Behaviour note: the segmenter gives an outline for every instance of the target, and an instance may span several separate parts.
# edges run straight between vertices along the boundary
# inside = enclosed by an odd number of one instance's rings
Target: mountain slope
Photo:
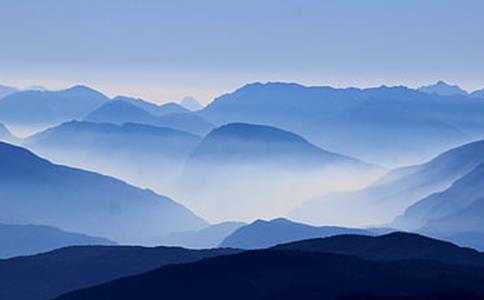
[[[309,87],[287,83],[253,83],[245,86],[231,93],[220,96],[199,113],[214,124],[225,124],[235,122],[255,123],[273,126],[301,135],[320,147],[359,158],[363,160],[394,167],[428,160],[439,153],[463,143],[471,141],[473,137],[484,137],[483,122],[484,103],[476,101],[472,98],[460,95],[445,97],[434,94],[427,94],[403,87],[384,87],[364,89],[349,88],[345,89],[336,89],[328,87]],[[401,148],[407,149],[402,153]]]
[[[450,85],[443,81],[439,81],[436,83],[431,85],[425,86],[420,87],[418,90],[425,93],[432,94],[437,94],[442,96],[463,95],[467,95],[468,93],[457,85]]]
[[[421,259],[389,259],[385,255],[382,260],[368,260],[352,256],[294,250],[285,250],[267,249],[207,259],[192,264],[167,266],[140,275],[121,279],[98,286],[66,294],[56,299],[88,299],[92,300],[107,299],[220,299],[339,299],[343,296],[358,294],[367,294],[377,296],[386,296],[393,300],[399,297],[429,297],[430,295],[455,293],[456,298],[461,293],[476,293],[482,295],[484,291],[482,284],[484,277],[484,269],[465,264],[449,265],[431,260]],[[440,242],[430,240],[422,245],[416,245],[415,250],[425,251],[436,246],[439,250]],[[387,253],[397,250],[402,244],[413,243],[414,237],[400,239],[400,243],[391,243],[392,247]],[[466,260],[467,255],[459,252]],[[473,250],[471,256],[476,254]]]
[[[441,192],[433,194],[416,203],[407,209],[404,214],[395,221],[396,225],[404,227],[418,228],[423,232],[450,239],[463,244],[478,247],[482,249],[484,245],[481,241],[484,236],[484,219],[482,218],[484,211],[484,163],[483,163],[458,180],[449,188]]]
[[[179,204],[166,197],[160,196],[148,190],[141,190],[116,179],[77,169],[56,165],[38,157],[27,150],[0,142],[0,222],[5,223],[42,224],[54,226],[70,231],[104,237],[121,242],[142,242],[146,239],[176,231],[200,228],[205,225],[204,221]]]
[[[17,90],[17,89],[13,87],[8,86],[0,85],[0,99],[12,94],[18,91]]]
[[[142,99],[120,96],[118,96],[113,99],[113,101],[123,101],[136,106],[153,115],[159,116],[176,113],[188,113],[189,110],[173,102],[160,105],[155,104]]]
[[[359,229],[325,226],[321,227],[317,227],[299,223],[292,222],[286,219],[276,219],[269,221],[258,220],[248,225],[242,227],[238,229],[230,235],[226,237],[220,245],[221,247],[225,247],[241,249],[260,249],[294,241],[320,237],[324,237],[342,234],[353,234],[374,235],[371,231]]]
[[[0,123],[0,141],[14,143],[16,143],[20,140],[14,136],[8,129],[6,126]]]
[[[154,248],[149,248],[129,246],[79,246],[59,249],[54,251],[33,256],[21,257],[4,260],[0,260],[0,278],[2,285],[0,292],[0,299],[31,300],[48,300],[68,291],[96,285],[119,278],[139,274],[169,264],[178,264],[192,262],[202,259],[217,256],[238,253],[238,250],[225,249],[203,250],[190,250],[179,248],[158,247]]]
[[[391,222],[395,217],[403,213],[406,208],[432,193],[445,190],[455,181],[469,172],[484,161],[484,141],[477,141],[447,151],[426,163],[419,165],[397,169],[390,172],[382,178],[368,187],[357,191],[332,194],[323,197],[310,200],[289,214],[292,217],[302,221],[325,224],[331,223],[336,224],[358,226]]]
[[[95,111],[89,114],[84,120],[89,122],[104,123],[109,123],[121,125],[127,123],[136,123],[150,125],[160,127],[166,127],[183,131],[198,135],[204,135],[210,131],[213,127],[211,124],[201,117],[190,112],[186,113],[168,113],[160,116],[154,115],[134,104],[124,101],[111,101]]]
[[[259,218],[269,219],[285,214],[300,199],[331,189],[342,188],[371,179],[376,174],[380,174],[381,170],[356,159],[330,152],[315,146],[303,138],[290,132],[269,126],[238,123],[234,123],[219,127],[206,136],[193,151],[187,161],[174,193],[182,201],[213,222],[222,222],[228,220],[239,220],[248,221]]]
[[[484,89],[479,89],[481,90],[477,90],[472,93],[471,92],[471,97],[480,98],[484,98]]]
[[[291,243],[280,245],[272,248],[278,250],[292,250],[308,252],[314,252],[338,254],[356,256],[360,258],[376,261],[390,261],[416,259],[423,260],[432,260],[451,265],[458,265],[480,267],[484,267],[484,254],[472,249],[459,247],[449,242],[437,240],[413,233],[396,232],[379,236],[357,235],[352,234],[335,236],[319,239],[314,239],[303,241],[298,241]]]
[[[184,97],[180,103],[181,106],[191,111],[198,111],[202,109],[203,109],[203,107],[197,100],[192,97]]]
[[[176,177],[190,153],[200,141],[200,137],[184,132],[168,128],[164,128],[147,125],[127,123],[122,125],[82,122],[75,121],[62,124],[35,135],[26,140],[25,146],[39,154],[53,161],[94,171],[124,179],[134,184],[160,190]]]
[[[38,225],[10,225],[0,224],[0,244],[2,245],[0,249],[0,258],[5,258],[24,255],[30,255],[53,250],[62,247],[78,245],[113,245],[114,243],[106,239],[88,236],[76,233],[63,231],[53,227]]]
[[[0,121],[12,127],[23,129],[32,129],[36,130],[41,129],[67,121],[75,119],[81,119],[90,112],[98,108],[109,100],[108,98],[99,92],[84,86],[75,86],[69,89],[58,91],[36,91],[38,90],[23,91],[12,94],[0,100]]]
[[[195,231],[175,232],[156,240],[158,244],[169,246],[180,246],[192,249],[201,249],[214,248],[219,246],[225,238],[241,227],[246,225],[246,223],[238,222],[225,222],[217,224],[211,225],[205,228]]]

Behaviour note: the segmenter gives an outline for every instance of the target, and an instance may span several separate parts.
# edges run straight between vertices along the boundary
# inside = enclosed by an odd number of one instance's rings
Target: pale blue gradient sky
[[[22,86],[41,84],[51,88],[59,88],[78,83],[90,85],[112,95],[119,94],[134,95],[160,102],[191,95],[205,102],[224,92],[232,90],[245,83],[256,81],[295,81],[308,84],[347,86],[371,86],[383,84],[401,84],[417,86],[441,79],[456,83],[470,90],[484,87],[484,1],[476,0],[279,0],[246,0],[242,1],[190,0],[165,1],[159,0],[85,0],[81,1],[57,0],[0,0],[0,83]]]

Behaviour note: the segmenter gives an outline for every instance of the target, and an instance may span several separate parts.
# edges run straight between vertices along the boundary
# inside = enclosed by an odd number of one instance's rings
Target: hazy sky
[[[469,90],[484,87],[484,1],[478,0],[313,0],[241,0],[237,1],[183,0],[84,0],[80,1],[62,0],[0,0],[0,83],[21,86],[41,84],[51,88],[59,88],[78,83],[90,85],[112,95],[121,94],[138,96],[160,102],[191,95],[205,103],[220,94],[234,89],[247,82],[260,81],[294,81],[309,84],[347,86],[370,86],[384,84],[401,84],[416,86],[440,79],[459,84]]]

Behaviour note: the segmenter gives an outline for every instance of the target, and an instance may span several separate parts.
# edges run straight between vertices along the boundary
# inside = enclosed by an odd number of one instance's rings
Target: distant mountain
[[[269,221],[258,220],[251,224],[241,227],[223,240],[219,247],[225,247],[241,249],[260,249],[294,241],[325,237],[343,234],[350,234],[373,235],[372,231],[360,229],[327,226],[319,227],[312,226],[300,223],[296,223],[285,219],[280,218]]]
[[[134,98],[121,96],[118,96],[113,99],[113,101],[123,101],[136,106],[142,109],[147,112],[156,116],[160,116],[169,114],[182,113],[188,113],[189,110],[173,102],[160,105],[155,104],[138,98]]]
[[[246,225],[246,223],[238,222],[223,222],[225,223],[214,224],[200,230],[196,231],[175,232],[156,240],[158,244],[169,246],[180,246],[195,249],[201,249],[214,248],[219,246],[225,238],[241,227]]]
[[[337,89],[329,87],[308,87],[296,84],[282,83],[253,83],[245,86],[231,93],[220,96],[200,112],[203,117],[215,124],[219,125],[236,122],[264,124],[290,131],[303,136],[313,143],[325,149],[359,158],[366,161],[393,167],[418,163],[425,161],[448,149],[484,136],[484,102],[479,102],[472,98],[460,95],[445,97],[435,94],[427,94],[403,87],[384,87],[364,89],[349,88],[345,89]]]
[[[118,242],[141,243],[153,237],[177,231],[202,228],[206,223],[187,209],[166,197],[160,196],[148,190],[142,190],[110,177],[102,176],[98,174],[53,164],[22,148],[0,142],[0,222],[8,224],[37,224],[50,225],[70,231],[105,237]]]
[[[174,195],[196,211],[214,222],[229,220],[252,220],[256,218],[272,218],[283,214],[294,205],[294,202],[324,190],[341,188],[342,184],[353,184],[352,179],[361,180],[374,173],[380,174],[380,170],[374,166],[349,157],[330,152],[317,147],[296,134],[269,126],[239,123],[232,123],[220,127],[209,133],[193,151],[187,161]],[[348,181],[339,180],[343,178]]]
[[[484,220],[482,217],[484,213],[484,163],[483,163],[458,180],[447,189],[441,192],[435,193],[425,198],[408,208],[402,216],[396,220],[395,225],[404,227],[417,228],[422,232],[449,239],[458,243],[479,248],[484,250]]]
[[[418,90],[425,93],[432,94],[437,94],[442,96],[463,95],[467,95],[468,93],[457,85],[450,85],[443,81],[439,81],[436,83],[431,85],[425,86],[420,87]]]
[[[0,123],[0,141],[12,143],[16,143],[19,142],[19,139],[12,134],[5,125],[4,125]]]
[[[63,122],[82,118],[90,112],[98,108],[109,100],[108,98],[99,92],[84,86],[75,86],[69,89],[58,91],[39,91],[35,90],[25,91],[21,91],[10,95],[0,100],[0,121],[11,127],[17,127],[24,131],[28,129],[35,130],[43,129]]]
[[[484,89],[479,89],[481,90],[477,90],[471,93],[471,97],[480,98],[484,98]]]
[[[362,299],[420,299],[465,299],[460,296],[470,294],[475,295],[474,299],[482,299],[484,294],[482,283],[484,276],[482,265],[482,254],[437,241],[411,235],[396,234],[368,244],[375,252],[370,254],[370,259],[361,258],[357,256],[336,254],[307,250],[313,246],[303,241],[300,248],[296,245],[288,246],[292,250],[280,249],[271,249],[245,252],[237,254],[212,258],[184,265],[170,265],[140,275],[124,278],[90,288],[68,293],[56,299],[68,300],[87,299],[93,300],[102,299],[233,299],[321,299],[334,300],[363,294],[372,296]],[[329,248],[336,252],[355,252],[359,255],[365,256],[364,246],[359,246],[360,237],[346,237],[349,241]],[[412,251],[406,254],[405,249]],[[381,249],[377,244],[384,245]],[[352,245],[350,249],[345,246]]]
[[[432,193],[443,191],[449,187],[458,179],[469,172],[477,166],[484,162],[484,140],[471,143],[446,151],[430,161],[424,164],[397,169],[390,172],[370,186],[363,189],[351,192],[334,193],[320,198],[311,199],[290,213],[289,216],[302,221],[323,224],[332,224],[360,226],[388,223],[404,212],[406,208]]]
[[[180,105],[187,109],[191,111],[197,111],[203,109],[203,107],[197,100],[192,97],[184,97],[180,103]]]
[[[199,135],[204,135],[210,131],[213,127],[212,125],[201,117],[192,113],[171,113],[160,116],[156,116],[141,108],[139,104],[137,105],[123,101],[111,101],[88,115],[84,120],[89,122],[104,123],[111,123],[121,125],[127,123],[136,123],[150,125],[160,127],[165,127],[180,130]]]
[[[63,231],[53,227],[38,225],[10,225],[0,224],[0,253],[0,259],[18,256],[30,255],[49,251],[63,247],[77,245],[114,245],[115,243],[103,238],[98,238],[76,233]]]
[[[149,248],[129,246],[81,246],[79,247],[69,247],[34,256],[20,257],[7,260],[0,260],[0,277],[2,281],[2,287],[0,291],[0,299],[31,300],[49,300],[63,293],[73,290],[96,285],[123,277],[139,274],[166,265],[192,262],[206,258],[237,253],[241,251],[229,249],[199,250],[188,250],[180,248],[173,248],[163,247]]]
[[[0,85],[0,99],[12,94],[18,91],[16,88],[8,86]]]
[[[94,171],[124,179],[134,184],[160,190],[174,179],[181,170],[186,159],[190,153],[200,142],[201,138],[192,134],[169,128],[156,127],[147,125],[128,123],[121,125],[73,121],[62,124],[37,134],[26,140],[24,145],[39,154],[53,161],[64,164]]]

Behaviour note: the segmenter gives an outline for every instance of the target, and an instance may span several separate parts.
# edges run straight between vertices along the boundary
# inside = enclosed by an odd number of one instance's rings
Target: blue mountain
[[[355,191],[330,194],[323,197],[312,199],[290,213],[290,216],[298,220],[322,224],[348,224],[356,226],[382,224],[392,222],[395,217],[403,213],[408,207],[433,193],[442,191],[448,188],[457,180],[484,162],[484,140],[471,143],[446,151],[428,162],[418,165],[396,169],[391,171],[368,187]]]
[[[58,91],[40,91],[36,90],[22,91],[12,94],[0,100],[0,121],[7,125],[37,130],[68,121],[75,119],[80,119],[92,111],[106,103],[109,99],[99,92],[84,86],[75,86],[69,89]]]
[[[127,123],[121,125],[72,121],[46,130],[27,139],[24,144],[28,148],[49,159],[66,165],[75,166],[121,178],[137,185],[149,187],[155,189],[160,189],[175,178],[182,168],[187,157],[200,141],[201,137],[174,129],[141,124]]]
[[[468,93],[457,85],[451,85],[443,81],[439,81],[436,83],[431,85],[423,86],[417,89],[421,92],[422,92],[430,94],[437,94],[442,96],[463,95],[467,95]]]
[[[481,90],[477,90],[471,93],[471,97],[480,98],[484,98],[484,89],[479,89]]]
[[[324,150],[310,143],[300,136],[271,126],[237,123],[232,123],[219,127],[208,134],[192,152],[185,165],[184,170],[177,183],[174,194],[185,203],[214,222],[229,220],[239,220],[246,221],[258,218],[273,218],[284,214],[298,201],[327,189],[335,189],[340,187],[339,182],[350,182],[354,179],[370,176],[381,171],[376,167],[353,158]]]
[[[182,106],[172,102],[160,105],[155,104],[138,98],[134,98],[121,96],[118,96],[113,99],[113,101],[123,101],[136,106],[148,112],[153,115],[157,116],[168,115],[166,114],[187,113],[191,111]]]
[[[268,221],[258,220],[248,225],[241,227],[224,239],[219,247],[224,247],[240,249],[260,249],[295,241],[318,238],[322,238],[330,236],[345,234],[374,235],[374,233],[368,230],[349,228],[326,226],[319,227],[293,222],[286,219],[281,218]]]
[[[86,245],[113,245],[116,243],[103,238],[93,237],[76,233],[63,231],[50,226],[36,225],[24,225],[0,224],[0,243],[2,246],[0,249],[0,259],[9,258],[9,257],[31,255],[49,251],[67,246]]]
[[[451,240],[464,245],[484,249],[484,220],[482,217],[484,213],[484,162],[453,183],[448,189],[429,195],[408,208],[403,215],[396,220],[395,224],[402,227],[416,229],[422,232]]]
[[[392,166],[399,166],[428,160],[437,154],[478,137],[484,137],[484,103],[466,96],[458,95],[444,97],[436,94],[429,94],[402,87],[384,87],[364,89],[349,88],[345,89],[337,89],[329,87],[308,87],[296,84],[282,83],[253,83],[217,98],[199,113],[213,123],[218,125],[236,122],[263,124],[280,128],[301,135],[322,148],[360,158],[366,161]]]
[[[140,189],[113,178],[81,170],[53,164],[37,156],[25,149],[0,142],[0,222],[8,224],[37,224],[48,225],[79,233],[105,237],[118,242],[141,243],[155,236],[159,236],[176,231],[197,229],[206,226],[205,222],[190,211],[169,198],[158,195],[151,191]]]
[[[411,234],[395,233],[373,239],[359,236],[344,236],[320,240],[306,241],[274,248],[211,258],[188,264],[165,266],[146,273],[116,280],[97,286],[68,293],[56,298],[60,300],[101,299],[241,299],[395,299],[482,299],[484,289],[482,285],[483,271],[483,254],[473,250],[460,248],[452,244]]]
[[[201,117],[190,112],[186,113],[169,113],[162,115],[154,115],[134,104],[124,101],[111,101],[98,109],[90,113],[84,120],[89,122],[121,124],[130,123],[136,123],[162,127],[166,127],[184,131],[199,135],[204,135],[210,131],[213,127],[211,124]]]
[[[193,250],[171,247],[156,247],[150,248],[134,246],[77,246],[68,247],[37,255],[13,258],[6,260],[0,260],[0,278],[2,278],[2,287],[0,291],[0,299],[31,300],[48,300],[70,291],[97,285],[113,280],[146,272],[166,265],[188,263],[207,258],[238,253],[240,250],[230,249]]]
[[[184,97],[180,103],[181,106],[191,111],[197,111],[203,109],[203,107],[197,100],[192,97]]]

